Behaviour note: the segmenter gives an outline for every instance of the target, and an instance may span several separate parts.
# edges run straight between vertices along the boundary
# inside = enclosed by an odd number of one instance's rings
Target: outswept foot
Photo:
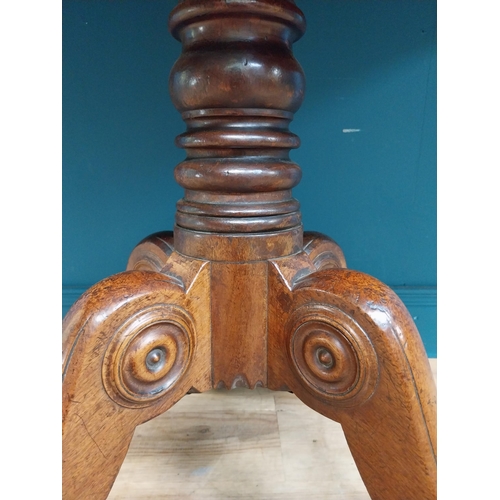
[[[176,280],[164,274],[140,271],[125,272],[105,279],[87,291],[74,305],[65,318],[63,325],[63,494],[64,500],[106,499],[124,459],[136,426],[167,410],[194,386],[200,392],[210,387],[210,355],[209,332],[204,321],[209,303],[203,265],[199,266],[198,278],[188,290]]]
[[[431,500],[436,498],[436,390],[429,363],[420,336],[405,306],[393,291],[376,279],[362,273],[342,268],[319,270],[291,284],[284,281],[278,262],[274,264],[274,277],[270,277],[270,307],[273,311],[269,333],[269,387],[275,389],[287,387],[309,406],[329,418],[341,423],[358,469],[373,500]]]
[[[432,500],[436,498],[436,388],[421,339],[409,313],[395,293],[375,278],[347,269],[342,251],[334,241],[315,233],[304,233],[304,252],[276,259],[247,262],[213,262],[189,258],[169,249],[169,235],[153,235],[137,246],[130,268],[144,269],[127,271],[99,282],[80,298],[64,319],[63,396],[63,494],[65,499],[106,499],[124,459],[136,426],[162,413],[188,392],[202,392],[218,386],[263,385],[275,390],[290,390],[311,408],[341,424],[360,473],[373,500]]]

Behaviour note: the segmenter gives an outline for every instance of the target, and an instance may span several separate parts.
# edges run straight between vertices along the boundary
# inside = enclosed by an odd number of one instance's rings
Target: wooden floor
[[[293,394],[259,389],[253,390],[238,389],[230,391],[212,391],[202,394],[187,395],[169,411],[137,428],[127,456],[110,494],[109,499],[191,499],[195,500],[242,499],[270,500],[274,499],[321,500],[370,500],[367,492],[354,464],[340,425],[323,417],[301,403]],[[431,365],[436,378],[437,361],[431,358]]]

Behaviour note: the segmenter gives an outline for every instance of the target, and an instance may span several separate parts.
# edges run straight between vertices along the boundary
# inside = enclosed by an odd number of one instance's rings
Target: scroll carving
[[[303,233],[299,203],[291,194],[301,177],[300,167],[290,159],[290,150],[299,146],[300,140],[288,128],[303,99],[305,87],[303,71],[293,55],[292,46],[305,32],[305,17],[291,0],[180,0],[168,20],[171,33],[182,45],[182,53],[172,69],[169,85],[172,99],[188,129],[177,138],[177,145],[186,150],[186,158],[175,169],[175,179],[186,192],[177,204],[175,232],[158,232],[142,240],[131,253],[126,272],[105,279],[83,295],[65,318],[63,374],[63,478],[65,499],[106,499],[137,426],[167,410],[189,391],[200,392],[213,388],[258,387],[291,391],[313,409],[341,423],[354,458],[372,499],[435,499],[436,458],[435,445],[435,390],[421,339],[405,307],[389,288],[368,275],[348,270],[342,250],[333,240],[318,233]]]
[[[341,424],[357,467],[372,499],[436,499],[436,394],[431,372],[419,334],[408,312],[395,293],[379,281],[363,273],[341,268],[327,268],[312,273],[298,280],[291,289],[283,283],[281,274],[276,273],[272,294],[274,317],[281,318],[291,315],[285,325],[273,319],[269,347],[275,355],[269,369],[269,387],[277,389],[286,385],[308,406]],[[287,359],[279,358],[282,351],[287,351]]]
[[[375,390],[378,379],[378,362],[376,353],[366,333],[354,319],[338,308],[325,304],[307,304],[297,309],[291,317],[288,329],[291,334],[289,346],[289,353],[293,366],[302,382],[320,399],[335,403],[336,406],[349,407],[360,405],[369,398]]]
[[[149,271],[153,271],[160,272],[164,267],[173,251],[173,233],[169,231],[164,231],[151,234],[136,245],[129,258],[126,270]]]
[[[344,254],[341,248],[334,240],[329,237],[317,232],[308,231],[304,233],[304,251],[308,256],[317,271],[322,270],[329,269],[346,268],[347,266]]]
[[[178,307],[167,305],[157,305],[140,311],[124,323],[115,334],[106,352],[103,365],[103,382],[108,395],[120,405],[128,407],[143,407],[148,406],[163,396],[173,387],[189,366],[194,345],[194,333],[193,324],[187,312]]]

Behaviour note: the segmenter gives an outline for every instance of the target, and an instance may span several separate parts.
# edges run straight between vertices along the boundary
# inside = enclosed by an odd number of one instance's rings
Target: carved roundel
[[[378,381],[378,364],[376,354],[369,338],[356,321],[338,308],[327,305],[318,304],[316,305],[305,305],[297,309],[292,317],[291,331],[293,332],[289,346],[292,363],[298,373],[300,378],[317,396],[342,406],[358,406],[372,395]]]
[[[132,407],[141,407],[148,406],[163,396],[165,392],[172,388],[184,373],[189,364],[193,347],[192,323],[187,313],[182,309],[167,305],[158,305],[141,310],[118,329],[105,355],[103,367],[103,383],[110,397],[123,406]]]

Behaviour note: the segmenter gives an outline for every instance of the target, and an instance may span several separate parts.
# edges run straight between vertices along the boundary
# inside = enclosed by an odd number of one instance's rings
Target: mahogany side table
[[[289,131],[289,125],[304,96],[304,75],[292,52],[292,44],[305,32],[305,18],[291,0],[181,0],[170,15],[169,30],[183,46],[170,78],[170,94],[188,129],[176,139],[188,156],[175,169],[175,179],[185,190],[184,198],[178,202],[174,232],[155,233],[139,243],[130,256],[127,271],[105,279],[80,296],[63,321],[63,495],[66,500],[106,499],[126,454],[136,426],[168,410],[187,393],[241,387],[291,391],[307,405],[341,424],[357,467],[373,500],[430,500],[436,498],[436,390],[424,347],[411,317],[394,291],[373,277],[348,269],[341,249],[331,238],[302,230],[300,209],[290,190],[300,182],[301,169],[289,159],[289,149],[299,147],[299,138]]]

